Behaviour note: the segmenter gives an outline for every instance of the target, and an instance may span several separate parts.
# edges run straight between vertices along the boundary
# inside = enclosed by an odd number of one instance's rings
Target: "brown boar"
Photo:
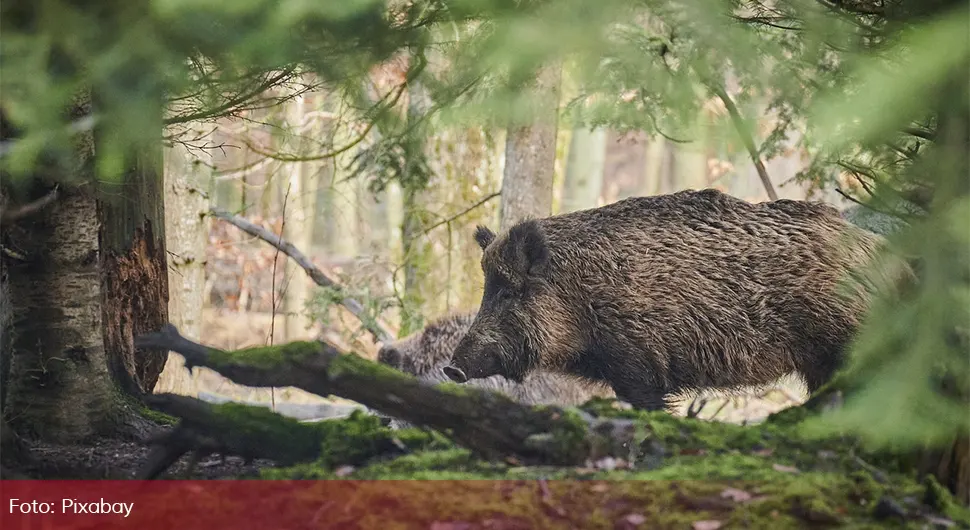
[[[651,410],[663,409],[672,395],[704,389],[734,389],[771,383],[790,373],[800,373],[812,393],[839,368],[843,353],[868,306],[870,293],[859,288],[850,296],[840,295],[840,282],[850,270],[874,257],[882,238],[846,223],[835,208],[819,203],[788,200],[751,204],[713,189],[623,200],[607,206],[521,222],[500,236],[481,226],[474,235],[483,250],[484,294],[479,312],[443,372],[457,383],[499,374],[518,382],[537,369],[570,374],[610,385],[618,397],[636,407]]]
[[[450,381],[441,370],[451,359],[452,353],[475,319],[475,313],[451,315],[432,322],[422,330],[403,339],[384,345],[378,353],[378,361],[414,376],[425,382],[436,383]],[[580,405],[595,397],[613,397],[613,393],[604,384],[591,384],[572,376],[538,372],[531,374],[521,382],[514,382],[498,375],[477,380],[471,383],[478,387],[502,393],[515,400],[528,405],[550,405],[571,406]]]

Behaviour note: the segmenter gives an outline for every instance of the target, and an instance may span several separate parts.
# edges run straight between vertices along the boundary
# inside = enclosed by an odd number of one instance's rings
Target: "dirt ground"
[[[7,479],[29,478],[34,479],[132,479],[148,459],[151,447],[139,442],[111,439],[98,439],[82,445],[60,445],[41,443],[28,443],[29,455],[28,462],[19,465],[8,474],[0,478]],[[257,477],[259,469],[275,466],[273,462],[264,460],[244,461],[241,457],[229,456],[224,458],[214,455],[200,459],[189,474],[190,457],[186,454],[159,479],[227,479]],[[159,426],[159,432],[171,427]]]

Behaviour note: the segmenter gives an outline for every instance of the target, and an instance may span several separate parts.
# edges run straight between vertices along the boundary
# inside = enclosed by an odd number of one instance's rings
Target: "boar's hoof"
[[[445,375],[449,377],[453,381],[459,383],[465,383],[468,379],[465,373],[461,369],[449,365],[442,368]]]

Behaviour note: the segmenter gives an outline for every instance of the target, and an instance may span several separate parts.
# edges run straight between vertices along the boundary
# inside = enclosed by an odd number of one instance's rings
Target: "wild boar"
[[[422,330],[403,339],[384,345],[378,353],[378,361],[430,383],[437,383],[450,381],[441,370],[449,361],[455,348],[474,320],[475,313],[450,315],[432,322]],[[477,380],[471,383],[478,387],[502,393],[519,402],[529,405],[546,405],[575,406],[585,403],[594,397],[614,397],[609,387],[601,383],[592,384],[573,376],[538,372],[529,375],[521,382],[515,382],[498,375]]]
[[[610,385],[619,398],[641,409],[662,410],[673,395],[704,389],[731,389],[768,384],[789,373],[799,373],[813,393],[839,369],[846,346],[868,308],[871,292],[856,284],[850,295],[840,290],[840,282],[852,270],[874,258],[883,239],[843,221],[837,209],[821,203],[787,200],[752,204],[712,189],[622,200],[606,206],[519,223],[500,236],[480,225],[474,235],[483,252],[484,293],[478,314],[457,347],[445,374],[457,383],[498,375],[520,382],[536,370],[569,374]]]

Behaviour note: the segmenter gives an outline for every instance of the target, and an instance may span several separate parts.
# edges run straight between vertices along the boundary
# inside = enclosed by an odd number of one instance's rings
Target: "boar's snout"
[[[379,350],[377,358],[378,362],[400,370],[403,361],[403,355],[399,349],[392,345],[385,345]]]
[[[464,372],[459,368],[450,365],[446,365],[448,366],[443,367],[443,371],[446,376],[453,381],[457,383],[464,383],[468,381],[468,378]]]

